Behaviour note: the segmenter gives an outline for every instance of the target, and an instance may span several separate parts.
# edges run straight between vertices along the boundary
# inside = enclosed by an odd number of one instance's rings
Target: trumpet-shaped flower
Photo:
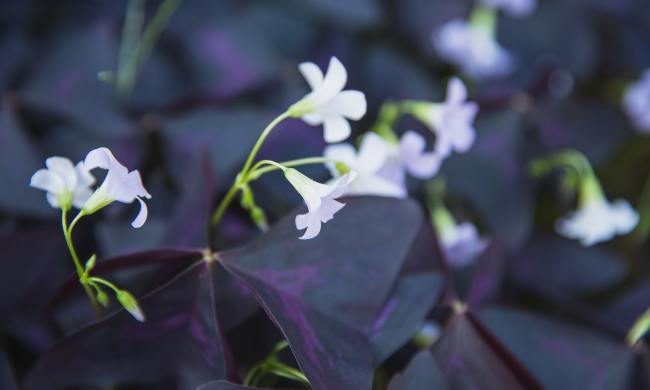
[[[459,67],[463,72],[473,79],[480,80],[504,76],[510,73],[513,67],[513,60],[511,56],[496,40],[492,32],[480,26],[475,26],[464,20],[456,19],[446,23],[434,32],[433,39],[434,46],[440,56],[447,61]]]
[[[440,241],[441,248],[445,253],[448,263],[451,268],[461,268],[470,264],[484,251],[488,244],[488,240],[479,236],[477,229],[472,223],[466,222],[458,224],[450,212],[446,209],[442,203],[434,204],[431,215],[432,221],[438,232]]]
[[[628,115],[639,130],[645,133],[650,133],[650,68],[643,73],[642,78],[628,86],[624,94],[623,103],[625,109]]]
[[[639,217],[637,213],[630,205],[627,201],[620,199],[610,203],[603,197],[596,197],[581,205],[578,210],[563,218],[557,221],[556,226],[556,230],[562,235],[568,238],[580,240],[582,246],[590,246],[602,241],[606,241],[612,238],[616,235],[623,235],[628,233],[633,230],[638,223]]]
[[[91,214],[115,201],[126,203],[131,203],[137,200],[140,204],[140,210],[138,214],[131,224],[134,228],[138,228],[142,226],[146,220],[148,212],[147,207],[142,198],[150,199],[151,195],[147,192],[142,183],[140,173],[136,170],[129,172],[127,168],[120,163],[113,155],[109,149],[103,147],[90,151],[86,157],[84,162],[86,169],[102,168],[108,171],[104,181],[100,186],[83,205],[83,209],[87,214]]]
[[[524,17],[528,16],[533,13],[537,5],[537,0],[482,0],[482,3],[490,7],[497,9],[501,9],[508,14],[513,17]]]
[[[342,163],[357,173],[357,177],[345,190],[345,195],[371,195],[402,198],[408,195],[403,184],[392,181],[394,177],[386,177],[381,175],[380,171],[386,164],[391,155],[391,146],[382,138],[374,133],[369,133],[364,136],[358,151],[350,144],[341,144],[325,147],[324,156],[328,159]],[[335,164],[327,164],[334,177],[340,174]]]
[[[462,268],[471,264],[486,248],[489,242],[487,239],[480,237],[476,228],[472,223],[466,222],[444,228],[440,232],[440,241],[447,258],[450,267],[455,269]]]
[[[322,224],[327,222],[333,218],[334,214],[342,209],[346,205],[334,199],[343,195],[347,186],[355,179],[356,173],[352,171],[340,177],[330,184],[325,184],[319,183],[309,178],[295,169],[291,168],[284,169],[286,178],[301,196],[307,205],[308,211],[306,214],[301,214],[296,216],[295,221],[296,229],[301,230],[306,229],[300,239],[306,240],[316,237],[320,232]]]
[[[69,159],[61,157],[51,157],[46,160],[46,165],[47,169],[40,169],[33,175],[30,182],[30,186],[46,191],[46,198],[51,207],[66,210],[73,206],[81,208],[84,203],[91,195],[92,191],[90,187],[94,184],[95,179],[81,161],[75,166]]]
[[[299,69],[313,91],[291,107],[289,111],[292,116],[300,117],[307,123],[315,126],[323,124],[325,141],[329,143],[341,142],[350,136],[351,128],[348,119],[359,120],[365,115],[367,107],[365,96],[362,92],[353,90],[343,90],[347,81],[347,73],[345,67],[336,57],[332,57],[325,76],[315,63],[306,62],[299,65]]]
[[[443,157],[447,157],[452,151],[463,153],[467,152],[475,142],[476,132],[473,126],[473,122],[478,112],[478,106],[476,102],[467,102],[467,91],[465,86],[461,80],[457,78],[452,78],[448,84],[447,89],[447,96],[445,102],[441,104],[432,104],[429,112],[428,121],[429,126],[436,135],[436,152]]]

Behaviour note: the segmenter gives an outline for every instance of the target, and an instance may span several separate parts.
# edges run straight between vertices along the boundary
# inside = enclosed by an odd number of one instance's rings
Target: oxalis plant
[[[369,110],[364,92],[347,88],[349,71],[337,57],[329,57],[323,66],[305,61],[296,67],[310,91],[263,127],[227,183],[209,169],[181,172],[189,184],[194,174],[209,183],[216,178],[220,187],[187,185],[193,195],[176,228],[151,250],[108,258],[82,238],[101,215],[120,215],[126,205],[138,203],[131,227],[145,230],[155,219],[156,201],[164,195],[145,167],[132,171],[118,149],[94,148],[79,162],[60,156],[49,157],[31,177],[30,186],[45,192],[46,203],[60,213],[61,231],[75,274],[55,295],[49,308],[68,335],[42,351],[37,361],[20,380],[25,389],[173,389],[228,390],[260,388],[367,389],[435,389],[640,388],[649,383],[646,336],[650,326],[650,307],[623,329],[624,336],[608,338],[579,326],[582,317],[608,323],[601,313],[591,313],[560,291],[551,293],[550,304],[574,309],[575,324],[493,304],[496,286],[509,277],[520,282],[506,285],[534,306],[543,306],[520,285],[539,290],[559,278],[559,286],[568,290],[598,283],[598,276],[554,274],[553,264],[591,261],[606,266],[607,253],[598,246],[613,239],[642,243],[648,222],[642,201],[638,206],[608,192],[608,181],[581,150],[566,148],[528,158],[523,165],[507,160],[505,171],[512,177],[522,172],[527,184],[553,182],[548,209],[549,230],[528,244],[539,248],[525,252],[503,237],[503,227],[490,221],[491,212],[508,214],[510,206],[491,211],[481,200],[494,194],[475,190],[500,156],[488,148],[500,142],[487,139],[477,151],[478,138],[486,131],[474,122],[484,106],[473,97],[473,82],[507,75],[517,66],[512,54],[496,42],[500,13],[517,18],[529,17],[535,11],[536,1],[483,0],[475,2],[467,17],[451,20],[432,32],[433,50],[461,74],[440,80],[443,89],[438,100],[396,99],[377,104],[375,122],[366,122]],[[164,0],[148,20],[145,1],[130,0],[115,71],[102,69],[98,75],[124,105],[132,98],[141,69],[182,1]],[[260,154],[273,136],[279,137],[299,120],[321,132],[326,145],[321,154],[294,159]],[[645,79],[631,84],[624,98],[625,109],[638,127],[646,127],[643,93],[650,85]],[[487,150],[488,158],[474,165],[475,176],[454,176],[455,163],[469,161]],[[201,245],[176,245],[175,237],[195,230],[206,231]],[[274,182],[286,203],[303,200],[293,212],[274,207],[278,196],[263,183]],[[247,238],[233,246],[228,233]]]

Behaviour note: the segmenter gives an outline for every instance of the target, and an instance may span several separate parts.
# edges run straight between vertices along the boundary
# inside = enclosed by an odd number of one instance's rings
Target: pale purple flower
[[[643,74],[641,79],[629,85],[625,92],[623,100],[624,107],[628,115],[640,131],[646,133],[650,133],[650,69],[647,69]]]
[[[525,17],[531,15],[534,11],[537,5],[537,0],[482,0],[482,3],[492,8],[496,9],[500,9],[507,13],[513,17]]]
[[[436,153],[443,157],[447,157],[453,150],[459,153],[464,153],[469,150],[475,141],[476,133],[473,123],[479,109],[477,103],[467,101],[467,91],[465,86],[461,80],[457,78],[452,78],[447,87],[447,96],[445,102],[438,104],[432,104],[430,114],[429,112],[430,127],[436,135],[436,143],[435,147]]]
[[[46,191],[46,198],[51,207],[66,210],[72,206],[81,208],[86,200],[90,197],[92,192],[91,187],[96,180],[85,166],[83,162],[79,162],[76,166],[68,159],[63,157],[51,157],[45,160],[47,169],[41,169],[34,173],[30,181],[30,186]]]
[[[299,65],[299,69],[313,91],[291,107],[288,111],[294,116],[299,116],[307,123],[315,126],[324,124],[324,140],[329,143],[341,142],[350,136],[351,128],[348,119],[359,120],[365,115],[367,108],[365,96],[362,92],[353,90],[343,90],[347,81],[347,73],[345,67],[336,57],[332,57],[325,76],[315,63],[306,62]]]
[[[330,184],[325,184],[319,183],[309,178],[295,169],[291,168],[286,168],[283,173],[287,179],[301,196],[306,204],[308,209],[307,214],[301,214],[296,216],[295,221],[296,229],[301,230],[306,229],[303,235],[299,238],[305,240],[316,237],[320,232],[322,224],[327,222],[332,219],[335,213],[342,209],[345,205],[335,199],[343,195],[347,186],[355,180],[356,172],[350,172],[340,177]]]
[[[391,154],[390,145],[382,138],[374,133],[369,133],[364,136],[358,151],[350,144],[339,144],[326,147],[323,155],[328,159],[345,164],[348,168],[357,173],[357,178],[345,189],[345,195],[370,195],[403,198],[408,195],[404,186],[380,175],[380,170],[384,167]],[[333,176],[338,176],[339,172],[334,164],[327,164]]]
[[[131,224],[134,228],[138,228],[142,226],[146,220],[148,213],[147,207],[142,198],[151,198],[151,195],[147,192],[142,183],[140,173],[136,170],[129,172],[127,168],[117,161],[109,149],[102,147],[89,152],[84,162],[86,169],[91,170],[95,168],[100,168],[108,170],[105,180],[83,205],[83,209],[87,214],[91,214],[115,201],[126,203],[131,203],[137,200],[140,204],[140,210],[138,214]]]
[[[513,60],[511,56],[496,40],[492,32],[480,26],[475,26],[463,19],[454,19],[444,24],[433,33],[433,44],[439,55],[445,60],[459,67],[463,73],[476,80],[482,80],[505,76],[513,70]]]
[[[472,223],[464,222],[459,224],[449,225],[439,230],[440,240],[443,249],[446,255],[448,261],[448,265],[452,268],[457,269],[465,267],[471,264],[486,248],[489,242],[487,239],[480,237],[476,228]]]
[[[388,157],[378,174],[383,177],[402,187],[406,192],[406,173],[419,179],[427,179],[432,177],[438,172],[443,159],[439,153],[429,152],[426,151],[426,141],[425,137],[414,131],[409,130],[404,133],[400,139],[399,144],[394,144],[384,141],[388,150]],[[365,137],[380,137],[373,133],[369,133]]]
[[[579,207],[578,210],[563,218],[557,221],[556,226],[558,233],[568,238],[580,240],[582,246],[590,246],[602,241],[608,241],[616,235],[623,235],[628,233],[634,229],[639,221],[639,215],[626,200],[620,199],[610,203],[603,197],[597,197],[591,199]]]

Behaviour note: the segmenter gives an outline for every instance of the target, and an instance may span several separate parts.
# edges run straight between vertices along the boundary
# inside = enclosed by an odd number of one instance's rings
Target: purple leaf
[[[375,359],[375,363],[379,365],[393,353],[408,341],[417,331],[427,315],[439,298],[443,289],[444,282],[442,276],[436,273],[429,273],[400,277],[392,293],[383,306],[376,319],[368,329],[367,333],[372,341]]]
[[[480,316],[486,325],[540,381],[545,388],[562,389],[571,389],[632,388],[629,382],[635,359],[634,352],[628,348],[595,332],[538,315],[513,310],[492,308],[484,310]]]
[[[288,340],[298,363],[315,389],[358,389],[371,388],[373,361],[371,345],[362,332],[376,320],[422,223],[421,212],[415,202],[381,198],[351,198],[344,201],[348,204],[333,220],[323,227],[321,234],[313,240],[300,241],[293,220],[295,213],[282,220],[265,235],[244,248],[220,254],[219,259],[225,267],[246,282],[255,293],[260,303]]]
[[[24,385],[25,389],[59,389],[71,387],[111,386],[119,384],[150,385],[174,384],[178,388],[192,388],[211,380],[226,378],[228,357],[214,302],[214,273],[222,271],[216,264],[201,261],[180,274],[168,283],[139,300],[147,321],[143,323],[135,321],[129,314],[122,310],[65,338],[42,356],[25,380]]]
[[[480,322],[471,312],[454,316],[440,338],[433,348],[434,354],[452,388],[470,389],[475,388],[516,389],[542,389],[536,380],[488,330]]]
[[[420,390],[443,389],[448,388],[447,381],[432,354],[428,351],[422,351],[415,356],[409,364],[403,373],[395,375],[388,386],[388,390]]]

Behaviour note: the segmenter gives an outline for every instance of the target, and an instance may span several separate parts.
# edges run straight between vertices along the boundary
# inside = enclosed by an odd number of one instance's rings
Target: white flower
[[[46,160],[47,169],[40,169],[31,177],[30,186],[47,192],[46,197],[49,204],[54,208],[69,209],[71,205],[81,208],[84,203],[90,196],[92,192],[90,188],[94,183],[95,179],[85,167],[83,162],[79,162],[75,167],[69,159],[61,157],[51,157]]]
[[[357,174],[357,178],[345,189],[344,195],[370,195],[403,198],[408,195],[404,186],[380,175],[380,171],[385,165],[391,153],[389,145],[384,139],[374,133],[368,133],[363,137],[358,153],[353,145],[347,144],[332,145],[325,148],[324,155],[328,159],[343,163]],[[338,176],[339,172],[334,164],[326,164],[334,177]]]
[[[462,71],[473,79],[480,80],[504,76],[510,73],[513,67],[513,61],[510,54],[500,46],[491,32],[479,26],[474,26],[464,20],[456,19],[446,23],[434,32],[433,39],[434,46],[440,56],[447,61],[460,67]]]
[[[447,96],[444,103],[431,105],[431,109],[429,115],[430,126],[436,135],[436,152],[443,157],[446,157],[453,151],[464,153],[468,151],[475,141],[476,132],[473,126],[473,122],[478,112],[478,105],[474,102],[467,102],[467,91],[465,86],[461,80],[457,78],[452,78],[447,87]]]
[[[133,227],[138,228],[142,226],[146,220],[148,212],[147,207],[142,198],[150,199],[151,195],[146,190],[143,186],[140,174],[137,170],[129,172],[127,168],[117,161],[109,149],[103,147],[93,150],[87,154],[84,162],[86,169],[90,170],[96,168],[100,168],[108,170],[105,180],[83,205],[83,209],[87,214],[91,214],[115,201],[126,203],[131,203],[137,199],[140,204],[140,210],[138,214],[131,224]]]
[[[321,70],[314,63],[306,62],[299,65],[299,69],[313,91],[307,95],[289,109],[293,116],[299,116],[307,123],[314,126],[324,124],[324,140],[329,143],[341,142],[350,136],[351,130],[348,119],[357,120],[361,119],[366,113],[367,105],[364,94],[359,91],[350,90],[342,91],[347,81],[347,73],[345,68],[337,58],[332,57],[325,77]]]
[[[632,120],[637,128],[644,133],[650,133],[650,68],[643,73],[642,78],[628,86],[624,94],[623,103],[625,109],[628,115]]]
[[[299,238],[305,240],[316,237],[320,232],[322,223],[325,223],[332,219],[335,213],[342,209],[346,205],[334,199],[339,197],[344,193],[345,189],[356,177],[356,173],[350,172],[337,179],[333,183],[328,185],[316,182],[301,173],[297,170],[292,168],[288,168],[284,170],[284,175],[304,200],[309,211],[305,214],[296,215],[295,221],[296,229],[301,230],[306,229],[303,235]]]
[[[455,269],[462,268],[472,263],[486,248],[488,244],[488,240],[479,236],[477,229],[472,223],[464,222],[463,223],[447,226],[439,231],[441,244],[446,255],[450,267]]]
[[[620,199],[610,203],[603,197],[595,197],[583,204],[579,209],[568,216],[557,221],[556,226],[558,233],[568,238],[581,240],[580,241],[583,246],[590,246],[602,241],[608,240],[612,238],[616,235],[623,235],[628,233],[633,230],[638,223],[639,217],[637,213],[630,205],[627,201]]]
[[[384,141],[389,154],[383,166],[379,171],[379,175],[393,182],[406,190],[406,181],[405,174],[408,173],[413,176],[420,179],[425,179],[430,178],[438,172],[443,159],[438,153],[430,152],[426,152],[426,139],[417,132],[409,130],[402,135],[398,144],[394,144]],[[373,137],[382,138],[373,133],[369,133],[364,138]]]
[[[533,13],[537,5],[537,0],[482,0],[482,3],[490,7],[497,9],[501,9],[513,17],[523,17],[528,16]]]

